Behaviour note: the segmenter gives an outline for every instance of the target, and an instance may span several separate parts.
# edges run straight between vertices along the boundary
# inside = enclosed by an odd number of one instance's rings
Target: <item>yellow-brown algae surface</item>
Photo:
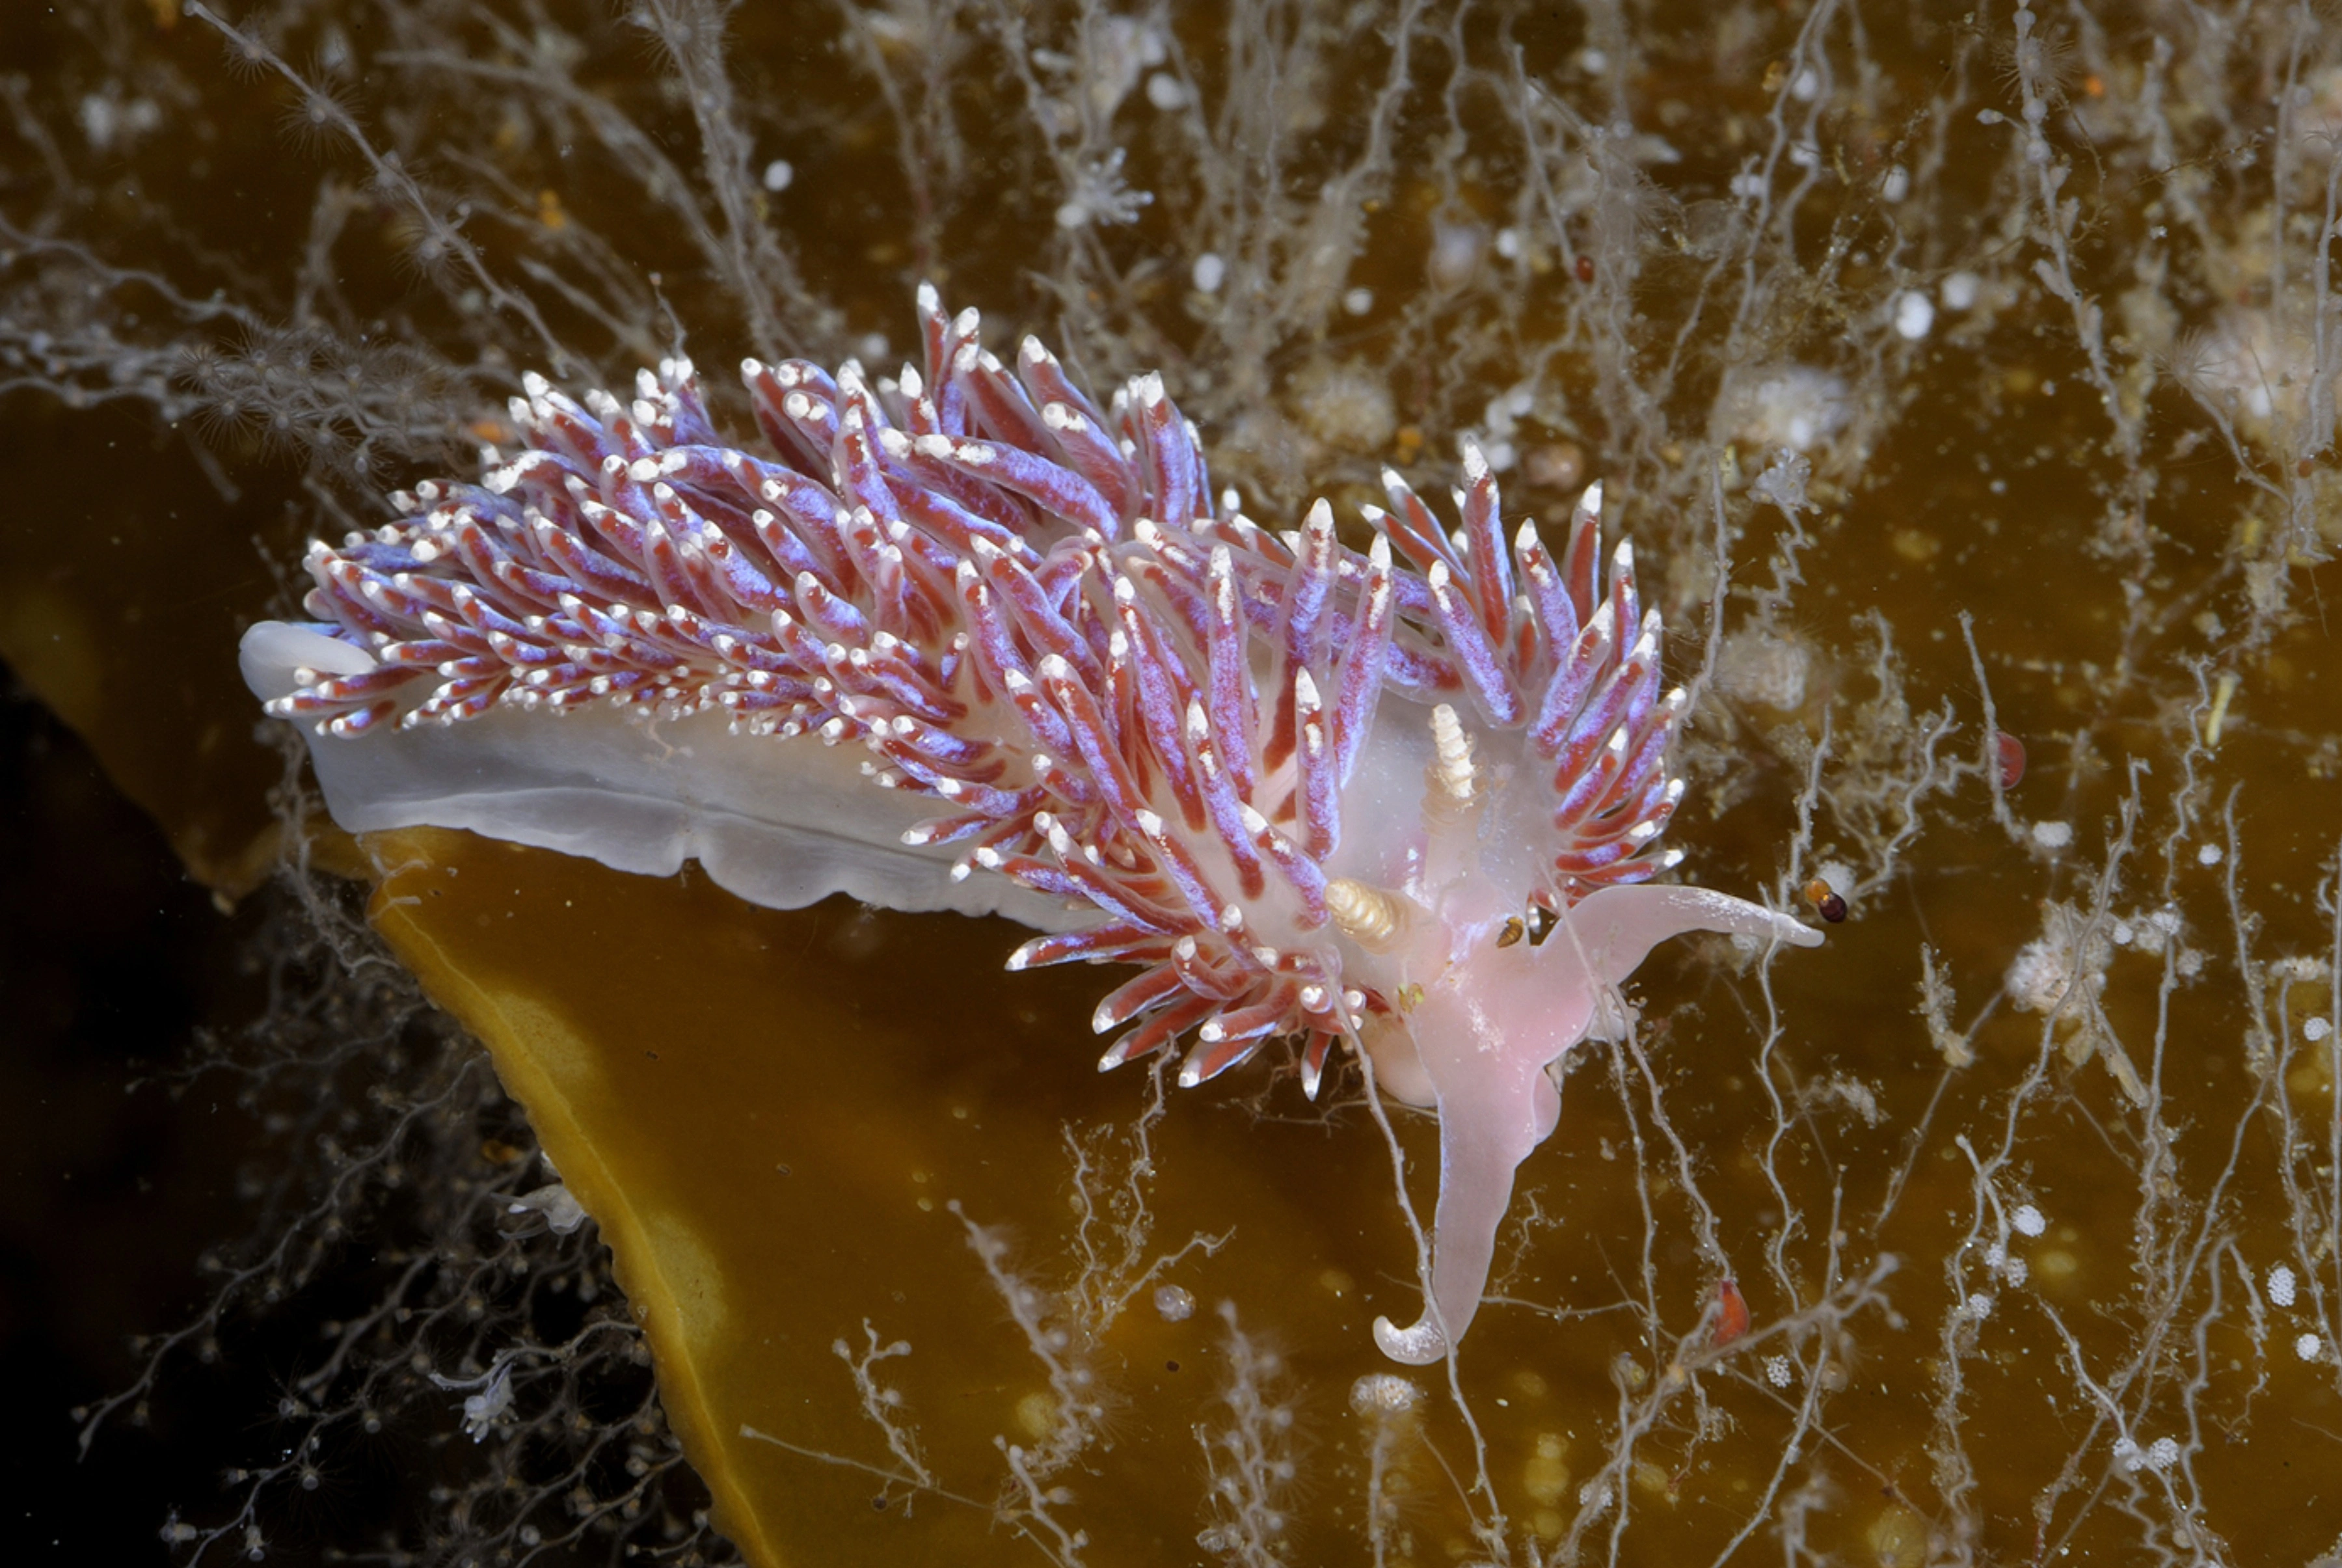
[[[119,409],[77,419],[18,397],[27,446],[40,459],[20,461],[10,508],[0,528],[0,658],[35,695],[89,743],[118,789],[157,820],[193,875],[218,890],[239,895],[265,877],[277,850],[277,823],[265,795],[285,772],[281,753],[258,740],[233,658],[185,656],[188,646],[230,647],[275,587],[255,531],[275,550],[295,547],[300,526],[283,511],[283,486],[263,477],[229,504],[204,492],[205,474],[185,454]],[[94,470],[119,476],[119,482],[93,493],[85,477]]]
[[[1019,1533],[1046,1528],[1002,1490],[1005,1444],[1043,1450],[1059,1422],[1048,1371],[972,1245],[968,1221],[998,1229],[1003,1265],[1031,1282],[1039,1333],[1068,1335],[1054,1352],[1103,1406],[1076,1463],[1050,1481],[1079,1500],[1056,1511],[1127,1561],[1156,1560],[1191,1541],[1201,1487],[1194,1428],[1224,1416],[1226,1325],[1214,1308],[1231,1291],[1259,1303],[1260,1329],[1290,1369],[1263,1379],[1271,1398],[1374,1365],[1366,1328],[1376,1312],[1401,1311],[1415,1288],[1378,1135],[1362,1115],[1259,1122],[1239,1104],[1182,1104],[1153,1131],[1154,1176],[1132,1175],[1129,1135],[1149,1090],[1143,1071],[1100,1078],[1085,1050],[1094,976],[1006,976],[998,959],[1020,934],[1006,924],[869,911],[836,901],[789,913],[751,908],[694,876],[659,882],[455,832],[370,835],[376,925],[433,994],[485,1041],[564,1181],[599,1222],[654,1351],[668,1413],[718,1501],[720,1523],[755,1561],[771,1563],[1017,1560]],[[916,1462],[893,1451],[857,1393],[852,1361],[900,1342],[909,1349],[868,1367]],[[1095,1266],[1071,1253],[1076,1144],[1089,1161]],[[1150,1279],[1139,1276],[1200,1231],[1223,1244],[1205,1280],[1202,1250]],[[1133,1191],[1147,1191],[1153,1240],[1125,1260]],[[1335,1551],[1343,1534],[1331,1516],[1295,1533]],[[1197,1297],[1190,1315],[1166,1319],[1157,1288]],[[1069,1312],[1066,1291],[1078,1283],[1098,1305]]]

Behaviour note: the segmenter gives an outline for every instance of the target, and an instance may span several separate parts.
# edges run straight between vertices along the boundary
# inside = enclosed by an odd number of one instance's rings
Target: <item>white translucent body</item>
[[[802,908],[837,892],[890,909],[1002,915],[1039,930],[1067,930],[1097,919],[990,874],[951,879],[951,849],[906,848],[902,832],[939,814],[936,800],[880,789],[859,771],[868,754],[858,746],[731,735],[720,711],[659,722],[599,704],[558,717],[501,707],[455,726],[424,725],[346,740],[310,736],[314,767],[335,822],[354,832],[420,826],[452,828],[587,858],[625,871],[666,877],[695,859],[719,886],[766,908]],[[251,628],[241,643],[241,670],[253,692],[266,701],[295,689],[297,668],[358,674],[373,665],[362,649],[299,627],[269,621]]]

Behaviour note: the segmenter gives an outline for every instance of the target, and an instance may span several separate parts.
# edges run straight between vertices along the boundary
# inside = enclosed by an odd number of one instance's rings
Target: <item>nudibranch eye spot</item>
[[[716,883],[757,904],[795,909],[838,892],[892,908],[1001,914],[1036,929],[1008,967],[1113,962],[1138,970],[1096,1005],[1102,1068],[1176,1055],[1179,1084],[1196,1086],[1286,1041],[1313,1096],[1336,1048],[1363,1054],[1380,1093],[1437,1113],[1441,1174],[1420,1321],[1374,1325],[1386,1354],[1416,1364],[1449,1355],[1476,1312],[1517,1167],[1558,1121],[1557,1062],[1627,1017],[1616,990],[1659,940],[1693,930],[1809,947],[1820,932],[1754,902],[1651,879],[1681,858],[1658,843],[1684,793],[1667,763],[1686,694],[1661,689],[1659,612],[1642,604],[1632,548],[1601,548],[1601,485],[1588,486],[1558,554],[1526,524],[1506,538],[1495,473],[1467,444],[1453,530],[1393,471],[1366,551],[1343,545],[1322,500],[1290,534],[1262,529],[1213,487],[1196,434],[1156,375],[1135,378],[1104,409],[1030,337],[1008,365],[981,348],[976,312],[949,317],[921,289],[923,361],[891,380],[798,362],[740,367],[762,447],[734,446],[715,428],[688,361],[640,373],[629,404],[525,378],[510,461],[488,452],[483,484],[425,483],[397,498],[405,519],[308,553],[307,622],[255,625],[242,646],[245,678],[274,715],[303,723],[329,807],[349,830],[451,826],[662,876],[696,859]]]

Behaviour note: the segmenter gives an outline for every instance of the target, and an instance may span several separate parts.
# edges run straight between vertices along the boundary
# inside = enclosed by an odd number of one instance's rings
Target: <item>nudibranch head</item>
[[[1557,1065],[1575,1044],[1619,1033],[1628,1015],[1616,989],[1660,940],[1701,930],[1813,946],[1820,933],[1756,905],[1704,890],[1612,881],[1573,900],[1567,884],[1521,874],[1488,773],[1474,761],[1474,743],[1451,708],[1441,704],[1431,712],[1432,759],[1426,772],[1418,844],[1403,883],[1388,889],[1344,880],[1328,886],[1334,926],[1347,948],[1344,970],[1390,1001],[1359,1032],[1380,1088],[1403,1101],[1438,1111],[1442,1170],[1426,1313],[1406,1330],[1378,1318],[1376,1342],[1392,1358],[1415,1364],[1440,1359],[1468,1328],[1482,1295],[1517,1165],[1556,1126],[1560,1107]],[[1530,913],[1545,925],[1537,940],[1525,940]],[[1660,799],[1671,807],[1680,789],[1671,781]]]
[[[1004,912],[1043,930],[1011,967],[1082,960],[1140,966],[1096,1008],[1106,1069],[1189,1040],[1178,1080],[1195,1085],[1290,1037],[1311,1095],[1336,1046],[1362,1050],[1388,1093],[1439,1112],[1443,1166],[1424,1322],[1376,1335],[1401,1361],[1445,1354],[1476,1310],[1516,1165],[1556,1125],[1556,1062],[1626,1018],[1616,989],[1656,940],[1695,929],[1810,944],[1819,934],[1738,899],[1647,881],[1676,859],[1656,844],[1683,792],[1666,762],[1685,695],[1661,691],[1658,612],[1642,608],[1627,544],[1602,568],[1599,485],[1588,488],[1558,559],[1527,524],[1506,545],[1495,475],[1468,444],[1454,536],[1395,472],[1366,550],[1344,546],[1323,500],[1290,532],[1268,532],[1214,495],[1196,434],[1151,375],[1099,406],[1030,337],[1009,367],[981,347],[976,312],[950,317],[920,290],[924,365],[875,384],[856,367],[742,365],[765,449],[735,447],[716,431],[687,360],[641,375],[634,399],[566,396],[533,375],[511,407],[522,450],[490,454],[481,486],[431,482],[393,498],[403,520],[310,551],[309,624],[255,626],[244,642],[245,672],[273,714],[306,722],[328,804],[347,829],[447,825],[590,855],[628,870],[673,871],[688,856],[747,899],[794,906],[841,890],[897,907]]]

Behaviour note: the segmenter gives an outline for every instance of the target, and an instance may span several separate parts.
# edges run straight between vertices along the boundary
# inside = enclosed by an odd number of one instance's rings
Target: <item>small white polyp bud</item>
[[[2280,1307],[2291,1307],[2297,1299],[2297,1282],[2295,1273],[2289,1266],[2280,1263],[2270,1270],[2267,1278],[2267,1292],[2272,1302]]]
[[[1385,1420],[1411,1412],[1422,1402],[1422,1392],[1414,1383],[1394,1372],[1382,1372],[1365,1374],[1355,1382],[1350,1392],[1350,1406],[1355,1414],[1371,1420]]]

